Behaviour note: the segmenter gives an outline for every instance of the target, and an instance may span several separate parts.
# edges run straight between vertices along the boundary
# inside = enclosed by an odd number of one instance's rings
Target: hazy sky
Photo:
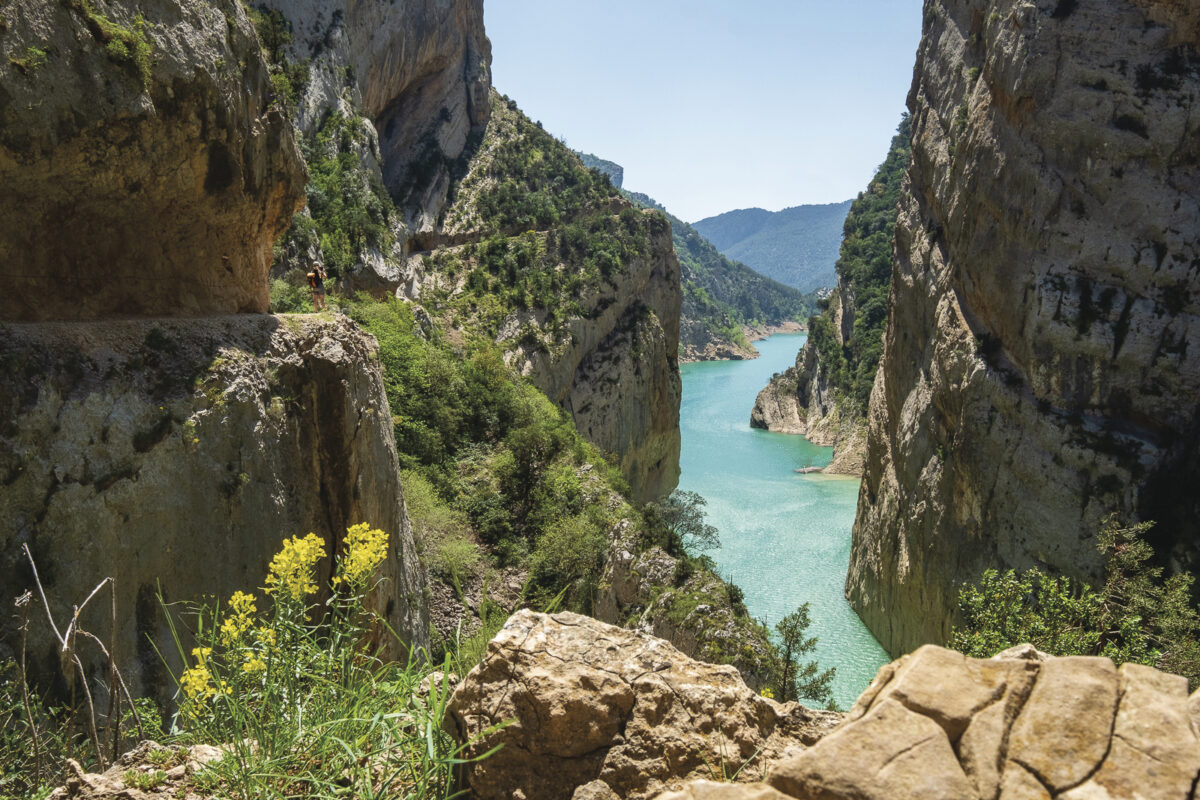
[[[493,45],[493,84],[570,147],[618,162],[625,168],[625,187],[651,195],[683,220],[692,221],[736,208],[759,206],[773,210],[801,204],[839,202],[862,191],[884,156],[904,107],[920,32],[921,0],[600,0],[486,0],[486,28]]]

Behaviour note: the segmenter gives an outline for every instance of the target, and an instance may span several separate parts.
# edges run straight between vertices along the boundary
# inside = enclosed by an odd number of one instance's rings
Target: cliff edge
[[[1200,357],[1196,274],[1200,266],[1200,69],[1193,4],[1132,0],[1103,3],[929,0],[909,107],[913,117],[913,152],[896,228],[896,260],[881,367],[871,395],[867,460],[853,537],[846,596],[890,653],[946,639],[959,587],[989,567],[1045,569],[1085,579],[1098,577],[1101,565],[1094,537],[1107,513],[1157,521],[1166,539],[1156,543],[1186,567],[1200,534],[1194,486],[1200,474],[1192,446],[1200,430]]]

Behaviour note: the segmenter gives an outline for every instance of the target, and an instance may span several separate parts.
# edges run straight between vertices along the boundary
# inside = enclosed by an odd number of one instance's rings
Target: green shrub
[[[952,631],[951,646],[970,656],[988,657],[1003,649],[1026,642],[1054,655],[1096,655],[1108,657],[1118,663],[1135,662],[1186,676],[1193,689],[1200,685],[1200,617],[1191,597],[1192,575],[1183,572],[1164,579],[1162,567],[1152,566],[1153,549],[1143,539],[1153,522],[1123,528],[1113,516],[1106,520],[1098,536],[1098,547],[1105,556],[1105,583],[1097,589],[1066,577],[1049,576],[1036,569],[1024,572],[987,570],[978,585],[963,587],[958,600],[963,622]]]

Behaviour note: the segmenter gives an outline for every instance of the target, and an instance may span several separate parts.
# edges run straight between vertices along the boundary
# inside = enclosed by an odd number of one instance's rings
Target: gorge
[[[1060,658],[1027,645],[973,660],[946,649],[961,590],[995,567],[1101,583],[1107,575],[1095,540],[1107,516],[1154,521],[1155,564],[1171,574],[1196,572],[1196,272],[1200,267],[1200,15],[1187,0],[925,0],[909,112],[876,176],[850,207],[836,286],[801,335],[763,340],[760,360],[681,363],[730,353],[741,323],[796,316],[810,301],[734,263],[647,197],[627,195],[578,156],[493,87],[482,0],[351,2],[200,0],[8,0],[0,5],[0,307],[0,567],[15,613],[0,618],[0,795],[66,797],[363,796],[617,798],[1196,798],[1200,774],[1200,691],[1162,669],[1160,638],[1141,664],[1112,648]],[[839,669],[835,712],[790,703],[813,634],[816,661]],[[120,733],[122,683],[170,753],[148,744],[119,760],[141,718]],[[379,531],[366,582],[346,579],[361,522]],[[701,493],[724,539],[706,560],[702,524],[675,488]],[[835,445],[833,475],[797,474],[832,457],[807,440],[746,427],[748,417]],[[806,600],[815,624],[788,643],[769,628]],[[311,314],[307,270],[327,265],[330,312]],[[1190,598],[1178,603],[1181,637],[1200,633]]]

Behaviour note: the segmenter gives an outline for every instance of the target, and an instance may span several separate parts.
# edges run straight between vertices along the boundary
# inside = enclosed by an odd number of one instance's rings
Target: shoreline
[[[796,321],[788,320],[776,325],[758,326],[743,326],[743,332],[751,342],[765,339],[776,334],[791,334],[807,332],[807,327]]]

